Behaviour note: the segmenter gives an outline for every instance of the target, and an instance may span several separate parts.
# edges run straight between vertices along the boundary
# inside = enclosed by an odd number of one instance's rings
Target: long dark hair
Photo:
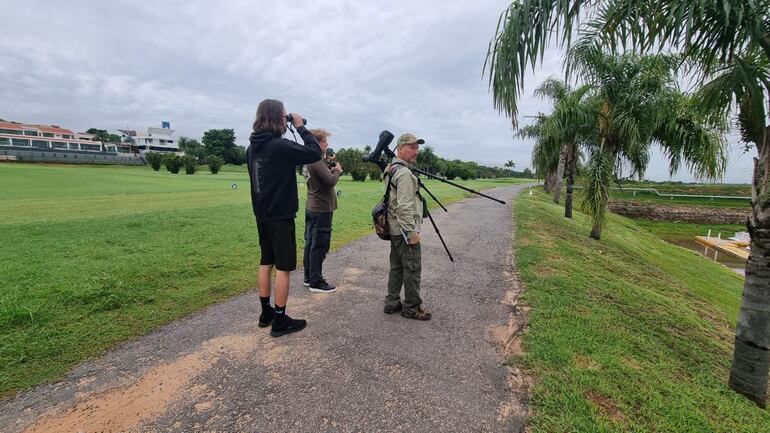
[[[258,106],[256,113],[256,118],[253,124],[253,130],[257,133],[271,132],[281,136],[287,131],[283,121],[284,113],[284,106],[282,102],[274,99],[264,99]]]

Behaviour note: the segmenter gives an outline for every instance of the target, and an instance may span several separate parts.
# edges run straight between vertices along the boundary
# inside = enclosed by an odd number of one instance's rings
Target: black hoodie
[[[296,175],[296,165],[308,164],[321,160],[322,154],[317,139],[302,125],[297,130],[302,138],[304,146],[271,132],[259,133],[253,132],[250,137],[250,145],[247,151],[247,157],[251,188],[253,210],[257,221],[266,221],[295,218],[298,207],[298,197]]]

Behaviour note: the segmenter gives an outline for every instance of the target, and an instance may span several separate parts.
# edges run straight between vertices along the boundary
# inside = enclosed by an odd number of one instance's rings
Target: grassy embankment
[[[610,214],[600,243],[589,239],[590,219],[576,211],[574,220],[563,219],[563,209],[541,193],[532,196],[522,195],[515,205],[516,223],[516,265],[526,288],[522,299],[529,307],[529,328],[524,332],[524,356],[510,361],[522,365],[535,382],[532,394],[533,417],[529,420],[533,432],[770,432],[770,411],[762,410],[726,387],[743,279],[722,266],[699,257],[695,252],[668,244],[628,219]]]
[[[193,176],[156,171],[143,167],[57,166],[0,163],[0,214],[2,278],[0,282],[0,396],[63,376],[70,367],[119,343],[253,287],[259,258],[258,242],[250,200],[247,174],[244,168],[227,168],[215,176],[204,170]],[[382,184],[374,181],[354,182],[345,177],[337,187],[342,191],[334,221],[333,249],[371,233],[370,209],[382,195]],[[464,191],[435,181],[426,181],[433,192],[446,204],[468,195]],[[477,190],[518,181],[504,180],[500,182],[482,181],[459,182]],[[303,196],[297,224],[297,237],[303,236]]]

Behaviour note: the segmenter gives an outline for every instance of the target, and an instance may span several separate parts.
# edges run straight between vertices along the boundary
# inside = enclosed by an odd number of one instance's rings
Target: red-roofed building
[[[85,133],[77,133],[57,125],[40,125],[9,121],[0,119],[0,147],[7,146],[16,148],[39,149],[51,149],[86,152],[97,152],[116,153],[117,149],[115,145],[109,143],[106,145],[96,139],[96,135]]]

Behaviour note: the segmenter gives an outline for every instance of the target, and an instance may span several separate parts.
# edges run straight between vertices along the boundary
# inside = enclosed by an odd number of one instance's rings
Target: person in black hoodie
[[[247,155],[253,209],[256,219],[261,255],[259,275],[259,292],[262,308],[258,326],[265,327],[272,325],[271,335],[275,337],[302,330],[306,325],[306,320],[290,318],[286,313],[291,271],[296,270],[296,252],[295,219],[298,208],[298,196],[296,174],[296,166],[321,160],[322,154],[318,141],[303,125],[303,119],[299,114],[291,113],[291,121],[304,142],[304,146],[282,137],[287,129],[288,116],[281,101],[266,99],[258,105]],[[275,309],[270,305],[272,267],[276,268],[275,297]]]

